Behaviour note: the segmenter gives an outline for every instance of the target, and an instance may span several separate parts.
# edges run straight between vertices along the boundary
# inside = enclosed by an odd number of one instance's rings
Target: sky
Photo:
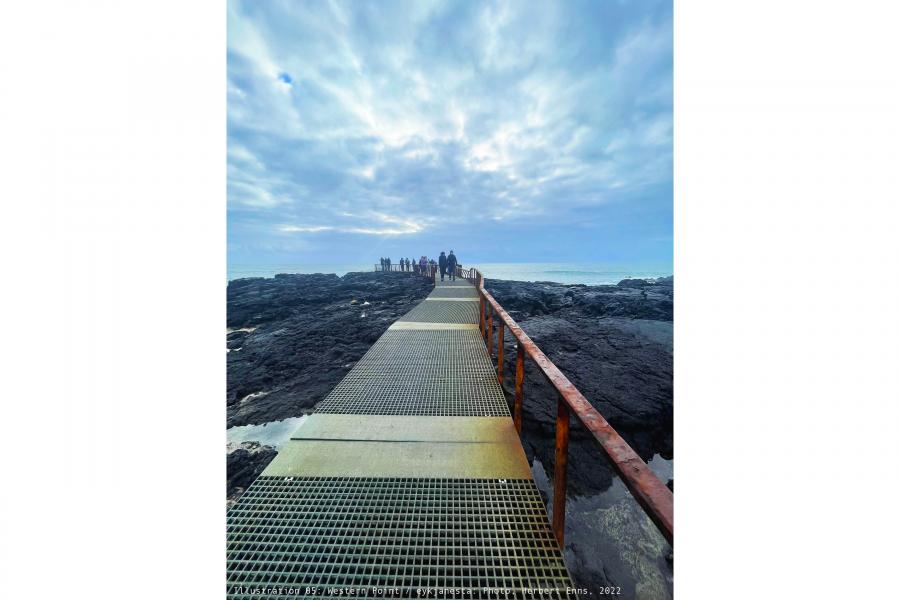
[[[227,95],[228,140],[227,157],[228,261],[233,264],[376,263],[381,256],[433,256],[453,248],[463,265],[479,262],[576,262],[671,265],[673,212],[672,137],[672,1],[508,2],[291,1],[228,2]]]

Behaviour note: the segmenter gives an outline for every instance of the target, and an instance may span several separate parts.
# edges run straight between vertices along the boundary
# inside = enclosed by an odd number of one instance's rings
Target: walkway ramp
[[[391,326],[322,402],[227,515],[227,582],[229,598],[333,597],[566,598],[572,585],[501,389],[477,325],[478,294],[469,281],[437,282],[430,296]]]

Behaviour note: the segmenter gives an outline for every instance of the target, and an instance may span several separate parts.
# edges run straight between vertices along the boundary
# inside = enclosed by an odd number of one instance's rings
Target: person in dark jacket
[[[445,275],[447,270],[448,260],[446,255],[444,251],[441,251],[438,261],[440,271],[441,281],[444,281]]]
[[[447,258],[447,268],[451,281],[455,281],[456,271],[458,264],[457,258],[452,249]]]

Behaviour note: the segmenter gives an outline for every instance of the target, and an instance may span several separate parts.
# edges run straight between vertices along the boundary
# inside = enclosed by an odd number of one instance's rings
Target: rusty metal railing
[[[393,263],[389,265],[374,264],[374,272],[406,272],[420,274],[434,281],[437,269],[436,265],[427,264],[424,268],[417,263],[412,263],[408,266]]]
[[[429,263],[425,267],[421,267],[418,263],[412,263],[408,266],[393,263],[389,265],[374,264],[374,272],[409,272],[419,274],[434,280],[438,271],[438,266]],[[456,277],[474,281],[477,270],[473,268],[465,269],[461,267],[456,267]]]
[[[562,547],[564,538],[567,460],[570,417],[572,413],[593,436],[603,449],[626,486],[669,543],[673,543],[673,494],[595,408],[588,401],[484,288],[483,275],[476,269],[460,269],[457,275],[473,282],[479,294],[479,328],[488,350],[489,355],[493,356],[494,330],[494,316],[498,318],[497,378],[502,386],[504,375],[504,335],[507,328],[516,339],[516,358],[513,418],[517,432],[521,435],[524,389],[525,357],[529,357],[558,392],[557,409],[553,504],[551,522],[553,532]]]

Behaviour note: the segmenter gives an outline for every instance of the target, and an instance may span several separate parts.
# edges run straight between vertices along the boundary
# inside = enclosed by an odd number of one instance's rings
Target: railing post
[[[523,346],[517,342],[515,381],[514,418],[514,422],[517,432],[521,435],[522,427],[522,413],[524,394],[524,369],[525,351]]]
[[[564,536],[566,501],[567,454],[569,438],[569,407],[561,395],[558,400],[556,427],[556,442],[554,476],[554,490],[552,524],[552,528],[561,548],[564,549]]]
[[[493,353],[493,342],[494,338],[493,321],[493,315],[494,311],[492,306],[489,305],[489,309],[487,331],[488,338],[487,342],[488,354],[490,357]]]
[[[485,300],[483,296],[479,290],[479,328],[481,336],[484,340],[485,334]]]
[[[502,388],[503,383],[504,365],[504,341],[505,325],[501,319],[498,332],[498,352],[497,365],[498,381]]]

